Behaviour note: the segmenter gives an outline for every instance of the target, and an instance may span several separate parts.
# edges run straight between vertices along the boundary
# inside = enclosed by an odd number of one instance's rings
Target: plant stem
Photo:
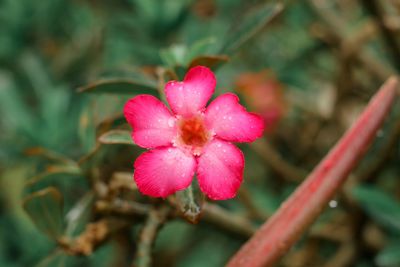
[[[340,15],[333,11],[325,8],[324,5],[327,1],[310,0],[307,2],[311,8],[326,26],[328,26],[329,30],[334,36],[338,44],[338,45],[343,44],[349,45],[354,43],[349,39],[346,29],[346,23]],[[346,47],[355,54],[353,55],[356,59],[366,70],[377,78],[384,80],[397,72],[393,68],[384,62],[383,62],[366,48],[357,46],[357,42],[355,42],[353,48]]]
[[[294,166],[287,162],[283,160],[277,151],[267,142],[263,139],[260,139],[249,145],[274,171],[289,181],[295,182],[299,182],[303,180],[306,175],[305,171],[299,168]]]
[[[397,95],[398,79],[391,76],[375,95],[359,118],[323,160],[280,208],[231,259],[228,263],[227,267],[244,266],[253,267],[270,266],[276,262],[298,239],[311,224],[321,212],[349,175],[374,139],[379,128],[388,114]]]
[[[151,258],[151,254],[152,248],[156,238],[158,231],[162,225],[166,220],[170,210],[170,207],[166,206],[161,206],[163,207],[152,209],[150,212],[141,232],[138,243],[138,247],[134,267],[147,267],[151,266],[152,259]]]
[[[383,38],[385,42],[388,49],[392,55],[393,63],[399,71],[400,68],[400,46],[397,40],[397,34],[391,31],[391,30],[385,23],[385,14],[380,2],[382,1],[370,0],[361,0],[365,8],[375,19],[381,32]]]
[[[215,204],[210,203],[206,202],[203,207],[203,216],[202,220],[217,226],[226,231],[230,231],[230,232],[238,234],[245,237],[251,237],[255,233],[256,229],[252,222],[244,217],[230,213],[223,208]]]

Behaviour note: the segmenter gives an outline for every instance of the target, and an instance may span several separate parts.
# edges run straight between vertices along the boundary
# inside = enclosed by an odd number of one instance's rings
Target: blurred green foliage
[[[202,1],[188,0],[165,1],[161,0],[74,1],[60,0],[0,0],[0,169],[1,181],[0,200],[0,266],[129,266],[141,222],[134,223],[122,248],[118,241],[108,242],[97,249],[91,256],[71,257],[55,246],[61,234],[71,238],[79,235],[87,222],[94,220],[91,214],[94,196],[90,190],[95,181],[88,179],[95,171],[109,177],[115,171],[131,171],[133,159],[143,151],[132,144],[121,114],[124,102],[135,94],[144,93],[160,96],[160,82],[183,77],[188,67],[198,64],[207,65],[214,69],[218,78],[217,93],[234,90],[236,77],[244,72],[257,71],[268,68],[277,76],[291,105],[287,116],[270,139],[284,159],[309,171],[348,126],[340,116],[341,111],[350,115],[352,108],[340,110],[340,101],[358,109],[381,81],[355,63],[351,78],[354,88],[345,94],[338,90],[337,99],[328,98],[322,93],[339,86],[343,65],[339,48],[328,42],[334,37],[321,35],[321,18],[308,1],[284,1],[286,6],[276,5],[277,1],[213,0]],[[368,187],[357,186],[352,195],[357,203],[357,212],[363,214],[365,220],[377,226],[384,239],[384,245],[374,248],[362,247],[352,262],[354,266],[400,266],[399,250],[400,220],[398,169],[400,155],[398,138],[390,158]],[[160,232],[154,247],[155,266],[222,266],[244,241],[246,237],[234,235],[202,221],[196,226],[177,219],[165,225]],[[248,146],[244,146],[246,165],[244,187],[253,200],[255,208],[262,216],[250,216],[246,201],[235,199],[217,204],[236,215],[247,216],[257,225],[274,212],[299,182],[287,181]],[[326,8],[345,13],[347,36],[357,32],[356,26],[367,20],[367,15],[355,2],[336,1]],[[337,197],[338,206],[331,206],[316,223],[315,230],[353,211],[342,195]],[[321,258],[316,264],[323,262],[338,251],[337,241],[323,241],[317,253]],[[368,49],[383,60],[383,64],[389,64],[382,40],[376,37]],[[366,162],[375,162],[375,151],[380,151],[388,137],[389,125],[368,156]],[[282,264],[289,267],[297,251],[307,250],[308,243],[302,240]],[[326,118],[317,105],[309,105],[308,98],[333,108],[332,114]],[[389,196],[381,191],[395,187]],[[25,196],[24,210],[21,204]]]

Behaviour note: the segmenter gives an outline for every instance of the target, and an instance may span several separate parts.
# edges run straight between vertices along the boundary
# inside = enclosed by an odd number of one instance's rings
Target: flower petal
[[[206,125],[210,130],[214,131],[217,136],[225,140],[233,142],[251,142],[262,136],[264,129],[264,122],[261,116],[253,113],[247,112],[243,106],[239,104],[239,99],[235,94],[227,93],[216,98],[207,108],[205,115],[205,119]]]
[[[202,66],[198,66],[189,70],[182,82],[175,81],[171,81],[166,84],[165,89],[167,100],[173,112],[183,116],[189,116],[203,109],[213,94],[216,84],[216,80],[215,76],[211,70]]]
[[[142,194],[154,197],[165,197],[189,186],[195,173],[196,161],[194,157],[185,153],[177,148],[168,147],[164,148],[160,148],[148,151],[139,156],[134,163],[134,178],[139,190]]]
[[[146,148],[152,148],[170,145],[173,139],[177,134],[177,130],[175,122],[175,118],[163,103],[152,95],[138,95],[127,102],[124,107],[124,114],[126,119],[133,129],[132,137],[135,143],[140,146]]]
[[[197,169],[199,185],[202,191],[210,198],[216,200],[222,200],[232,198],[236,195],[236,193],[239,188],[243,178],[244,160],[243,153],[235,145],[218,139],[215,139],[205,147],[202,154],[198,160],[198,169]]]

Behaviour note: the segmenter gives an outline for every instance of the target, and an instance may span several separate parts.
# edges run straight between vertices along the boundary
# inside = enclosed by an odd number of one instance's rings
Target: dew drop
[[[339,203],[335,200],[330,200],[329,203],[329,207],[332,208],[336,208],[338,204]]]
[[[168,125],[169,127],[173,127],[175,123],[175,119],[173,118],[169,118],[168,121]]]

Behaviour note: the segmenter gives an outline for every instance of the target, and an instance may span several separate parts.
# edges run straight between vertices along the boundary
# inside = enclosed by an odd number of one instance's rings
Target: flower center
[[[180,135],[181,142],[185,145],[192,147],[192,149],[201,148],[207,143],[210,138],[210,134],[207,130],[201,117],[193,117],[191,118],[185,118],[181,119],[179,123]]]

